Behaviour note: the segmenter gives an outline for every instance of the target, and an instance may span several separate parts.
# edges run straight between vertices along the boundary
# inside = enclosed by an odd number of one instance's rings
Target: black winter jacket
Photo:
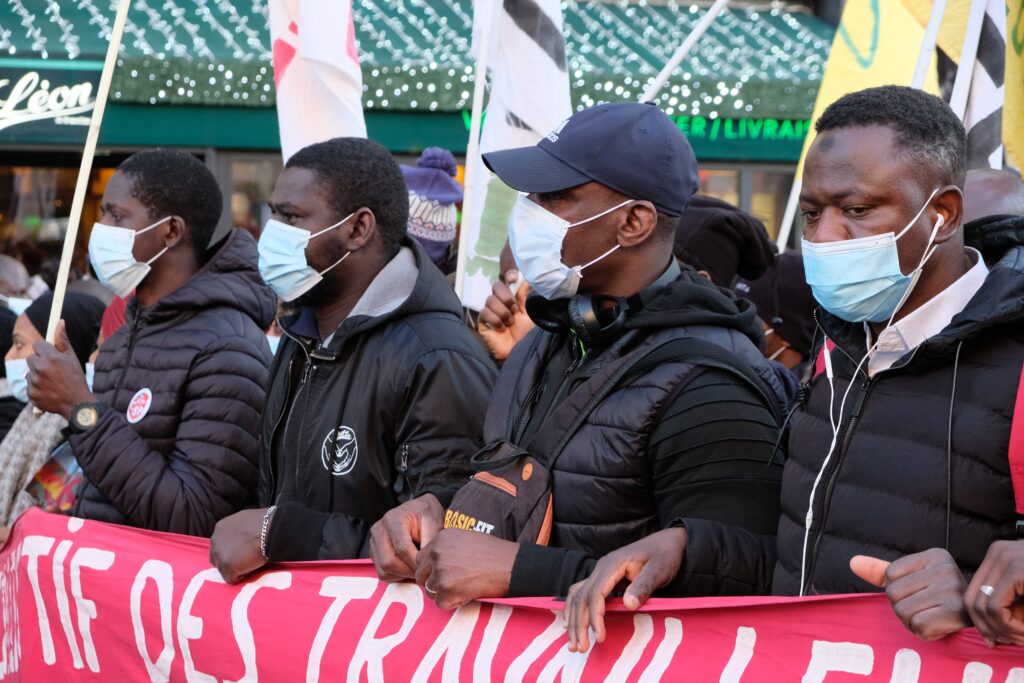
[[[976,571],[992,541],[1014,538],[1015,508],[1007,457],[1012,415],[1024,358],[1024,246],[1016,246],[993,267],[980,291],[941,333],[929,339],[886,371],[869,378],[860,372],[841,416],[840,439],[815,495],[814,517],[807,543],[805,585],[808,593],[839,593],[877,590],[849,572],[849,558],[860,553],[889,560],[935,547],[947,549],[965,573]],[[783,513],[778,532],[779,561],[774,576],[773,593],[788,595],[799,593],[807,508],[811,489],[833,437],[828,415],[830,390],[824,373],[814,380],[807,406],[794,416],[783,488]],[[836,405],[847,388],[856,363],[866,353],[864,328],[822,314],[821,327],[838,346],[831,356],[834,364]]]
[[[513,570],[510,595],[563,593],[571,583],[584,577],[596,558],[689,516],[681,523],[715,542],[730,538],[738,526],[765,535],[765,544],[774,545],[773,532],[777,523],[781,455],[770,465],[771,452],[778,435],[778,425],[765,401],[732,376],[679,359],[623,382],[593,411],[564,448],[553,467],[553,526],[549,549],[523,544]],[[628,322],[626,332],[607,348],[592,350],[588,362],[570,378],[574,386],[586,381],[599,381],[628,354],[645,355],[659,343],[692,336],[722,346],[747,362],[773,392],[781,411],[789,400],[775,371],[757,348],[763,334],[753,306],[708,282],[689,267]],[[567,335],[535,330],[517,346],[501,371],[496,396],[511,395],[511,402],[492,401],[484,430],[488,443],[506,440],[528,447],[521,439],[521,425],[543,409],[545,394],[555,390],[545,372],[554,353],[567,344]],[[754,590],[754,584],[732,581],[733,575],[748,576],[747,568],[694,566],[684,568],[681,590],[688,595],[742,593]]]
[[[406,240],[405,248],[381,271],[352,312],[325,344],[320,344],[312,310],[306,310],[284,322],[285,335],[276,357],[261,432],[260,503],[264,506],[278,504],[268,535],[268,554],[273,561],[357,558],[368,554],[368,529],[390,509],[409,499],[431,492],[445,505],[470,474],[469,459],[480,447],[483,419],[497,369],[462,320],[460,303],[445,278],[416,243]]]
[[[129,300],[126,324],[102,344],[96,364],[94,395],[108,407],[95,426],[68,439],[85,475],[74,510],[75,516],[162,531],[209,536],[218,520],[239,510],[254,498],[257,481],[258,428],[271,356],[264,332],[275,316],[275,298],[258,273],[256,241],[245,231],[234,230],[196,275],[148,309],[140,310],[137,298]]]

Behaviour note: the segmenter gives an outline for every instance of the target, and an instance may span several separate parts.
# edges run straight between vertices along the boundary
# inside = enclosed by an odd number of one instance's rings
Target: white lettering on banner
[[[678,618],[667,617],[664,623],[666,634],[656,651],[652,661],[639,679],[639,683],[655,683],[662,680],[683,638],[683,628],[682,623]]]
[[[443,656],[444,662],[441,681],[458,683],[462,661],[471,639],[479,616],[480,608],[479,603],[474,602],[464,606],[456,611],[424,657],[412,678],[410,683],[425,683]]]
[[[993,669],[989,666],[979,662],[970,662],[965,667],[962,681],[965,683],[990,683],[993,675]]]
[[[39,557],[47,555],[55,543],[55,538],[32,535],[25,538],[22,543],[21,553],[29,558],[27,568],[29,580],[36,606],[39,625],[40,637],[44,663],[52,666],[56,661],[54,646],[47,613],[40,587],[39,579],[38,562]]]
[[[195,599],[203,584],[207,582],[224,584],[224,581],[216,567],[198,572],[190,581],[183,595],[179,610],[177,625],[177,632],[180,648],[183,658],[186,680],[190,683],[218,683],[216,678],[205,673],[197,671],[191,655],[189,641],[201,638],[203,633],[203,620],[191,614]]]
[[[2,607],[2,629],[0,633],[0,679],[5,679],[9,675],[19,671],[21,658],[21,639],[19,615],[17,600],[19,587],[18,572],[20,552],[12,552],[0,566],[0,607]]]
[[[76,670],[81,670],[84,666],[78,645],[71,618],[69,602],[65,585],[64,572],[64,560],[72,544],[71,540],[64,540],[59,543],[53,557],[52,563],[57,605],[61,622],[72,656],[73,665]]]
[[[918,683],[920,674],[921,662],[920,656],[913,650],[904,648],[897,652],[894,659],[893,673],[890,679],[891,683]]]
[[[407,637],[423,610],[424,602],[424,592],[415,584],[399,583],[389,585],[380,600],[359,640],[349,666],[347,679],[349,683],[359,683],[361,670],[366,667],[366,678],[372,683],[384,683],[383,666],[383,659]],[[406,612],[401,626],[397,632],[383,638],[376,638],[377,632],[391,606],[399,603],[404,605]]]
[[[0,79],[0,95],[3,88],[11,85],[5,100],[0,98],[0,130],[23,123],[61,117],[66,117],[91,111],[95,105],[92,82],[85,82],[69,86],[60,85],[50,91],[50,82],[42,78],[37,71],[28,71],[12,86],[10,79]]]
[[[1006,681],[1006,683],[1024,683],[1024,668],[1012,668],[1008,674]]]
[[[590,654],[594,652],[595,648],[590,648],[586,653],[570,652],[568,646],[564,645],[557,650],[555,655],[543,668],[538,678],[538,683],[554,683],[556,675],[560,681],[579,681]],[[564,627],[561,636],[564,640]]]
[[[510,665],[505,677],[505,683],[514,683],[525,680],[528,670],[548,648],[565,635],[564,620],[561,612],[553,612],[555,620],[539,635],[528,646]]]
[[[321,662],[331,635],[342,610],[353,599],[370,599],[375,592],[379,582],[374,578],[332,577],[324,578],[319,595],[334,598],[323,619],[316,634],[307,665],[306,683],[316,683],[319,679]]]
[[[635,614],[633,618],[634,632],[631,638],[624,648],[618,660],[605,679],[606,683],[616,683],[627,679],[639,662],[643,652],[653,638],[654,631],[653,620],[650,615],[642,614]]]
[[[99,674],[100,669],[94,643],[91,634],[90,621],[97,618],[97,610],[95,602],[84,597],[82,589],[81,573],[82,567],[99,571],[107,571],[115,561],[115,556],[113,552],[94,548],[82,547],[77,550],[71,560],[71,586],[78,612],[78,627],[82,638],[86,661],[91,671]]]
[[[742,677],[753,656],[754,649],[756,642],[756,630],[748,627],[739,627],[733,652],[720,678],[720,683],[740,683]]]
[[[166,683],[170,677],[170,671],[175,652],[172,633],[172,622],[173,570],[170,564],[159,560],[147,560],[137,574],[132,586],[130,596],[130,609],[136,644],[151,681],[155,683]],[[154,581],[157,591],[163,649],[155,662],[150,659],[146,642],[146,633],[142,619],[141,604],[142,593],[149,578]]]
[[[231,612],[232,628],[244,665],[244,672],[242,677],[236,681],[225,681],[225,683],[258,683],[258,673],[256,667],[256,653],[253,632],[248,619],[248,610],[249,604],[259,589],[265,587],[281,590],[290,588],[292,581],[291,572],[271,572],[245,584],[232,603]]]
[[[824,641],[814,641],[812,648],[812,656],[806,672],[802,679],[802,683],[822,683],[829,672],[857,674],[866,676],[872,674],[874,659],[873,649],[869,645],[849,642],[839,643]]]
[[[486,683],[491,681],[490,668],[506,626],[512,614],[512,608],[504,605],[494,605],[492,609],[474,664],[473,677],[474,683]]]

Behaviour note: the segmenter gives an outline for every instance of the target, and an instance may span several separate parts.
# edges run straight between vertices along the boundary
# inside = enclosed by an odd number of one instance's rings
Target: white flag
[[[967,132],[968,150],[968,168],[1003,168],[1003,111],[1005,95],[1006,49],[1006,6],[1004,0],[987,0],[977,53],[973,69],[964,124]]]
[[[480,12],[481,3],[490,3],[492,11],[500,11],[489,44],[490,93],[480,143],[481,153],[536,144],[544,136],[572,114],[560,0],[476,0],[474,15],[474,56],[479,59],[480,34],[486,29],[481,18],[490,17],[490,12]],[[462,298],[463,304],[475,310],[481,309],[498,275],[498,255],[507,238],[507,221],[516,193],[490,174],[480,158],[465,161],[475,164],[476,192],[473,216],[462,216],[462,230],[467,233],[464,243],[468,250]]]
[[[366,137],[366,131],[361,101],[362,93],[362,79],[355,36],[351,0],[269,0],[270,24],[277,106],[282,151],[285,161],[300,148],[336,137]]]

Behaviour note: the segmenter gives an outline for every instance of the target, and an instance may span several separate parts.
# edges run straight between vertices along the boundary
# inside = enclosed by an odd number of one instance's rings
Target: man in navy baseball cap
[[[537,456],[547,444],[562,444],[549,462],[554,504],[542,527],[550,530],[547,548],[495,519],[509,495],[499,487],[493,491],[506,499],[486,500],[489,489],[468,487],[455,496],[447,516],[413,501],[391,511],[373,528],[372,551],[379,575],[389,581],[415,577],[441,607],[454,607],[476,598],[533,595],[565,595],[571,585],[588,574],[595,557],[655,530],[678,525],[674,548],[682,554],[689,525],[711,525],[719,536],[774,533],[778,519],[782,460],[772,455],[786,401],[783,386],[758,348],[764,334],[752,307],[674,260],[675,227],[698,185],[696,160],[680,130],[654,105],[617,102],[575,113],[533,147],[489,153],[484,160],[505,183],[520,191],[509,221],[509,244],[525,284],[516,295],[499,282],[479,319],[491,328],[484,335],[507,335],[513,344],[533,322],[537,326],[505,360],[485,419],[484,440],[494,453],[510,444]],[[710,573],[682,576],[676,594],[706,595],[740,589]],[[666,355],[643,370],[628,371],[657,349]],[[473,531],[443,527],[448,521],[474,519]],[[693,341],[713,349],[717,364],[693,350]]]
[[[651,201],[659,213],[680,216],[699,187],[697,162],[691,147],[678,127],[654,104],[623,103],[602,104],[579,112],[565,121],[533,147],[505,150],[483,155],[485,164],[509,186],[522,192],[537,193],[560,191],[594,181],[632,199]]]

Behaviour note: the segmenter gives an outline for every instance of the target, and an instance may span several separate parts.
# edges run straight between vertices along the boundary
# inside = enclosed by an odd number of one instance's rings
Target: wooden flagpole
[[[57,324],[61,317],[71,263],[79,230],[84,203],[107,99],[130,6],[132,0],[120,0],[118,7],[96,96],[94,107],[83,153],[67,227],[59,269],[57,275],[49,320],[46,332],[46,340],[54,344]]]

